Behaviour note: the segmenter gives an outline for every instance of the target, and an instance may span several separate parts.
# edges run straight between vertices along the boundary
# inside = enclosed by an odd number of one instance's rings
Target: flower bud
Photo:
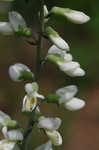
[[[24,19],[19,13],[15,11],[11,11],[10,13],[9,11],[9,17],[10,25],[11,23],[13,30],[14,28],[14,31],[18,32],[20,26],[21,27],[26,27],[26,23]]]
[[[53,7],[50,13],[53,14],[59,15],[63,16],[73,23],[78,24],[82,24],[88,22],[90,19],[90,17],[83,13],[84,12],[74,10],[67,8]]]
[[[46,5],[43,6],[44,12],[44,16],[45,18],[48,14],[48,10]]]
[[[62,145],[62,138],[59,132],[55,130],[53,131],[46,131],[48,130],[45,131],[47,135],[50,139],[53,145],[57,146]]]
[[[9,13],[9,20],[11,25],[13,29],[16,34],[22,36],[31,37],[32,35],[32,33],[30,29],[28,28],[24,19],[18,12],[14,11],[10,12]]]
[[[54,28],[48,27],[46,29],[46,33],[49,38],[53,43],[54,44],[59,48],[66,51],[69,51],[69,47],[67,43],[63,40],[55,30],[52,29]]]
[[[33,80],[34,76],[33,74],[27,66],[23,64],[18,63],[16,64],[15,64],[9,67],[9,75],[12,80],[18,82],[18,81],[22,81],[25,80],[23,81],[28,80]]]
[[[72,61],[72,55],[67,53],[65,53],[67,52],[63,50],[63,51],[54,45],[53,45],[49,48],[48,53],[48,55],[54,55],[58,57],[62,58],[66,61],[69,62],[67,61]]]
[[[78,98],[75,97],[73,98],[69,101],[64,104],[64,107],[69,110],[72,111],[74,111],[82,109],[85,105],[85,101],[82,100]]]
[[[80,11],[76,11],[74,10],[68,9],[66,13],[63,14],[67,17],[67,19],[76,24],[82,24],[88,22],[90,19],[90,17],[85,14],[84,13]]]

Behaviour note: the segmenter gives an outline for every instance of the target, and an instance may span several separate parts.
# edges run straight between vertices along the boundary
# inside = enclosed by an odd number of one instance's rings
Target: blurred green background
[[[46,64],[45,69],[42,73],[39,81],[41,92],[47,94],[48,92],[55,91],[56,89],[69,84],[76,84],[79,88],[79,92],[77,96],[81,98],[86,100],[87,105],[83,110],[76,112],[71,112],[67,111],[60,107],[58,109],[56,105],[51,105],[45,104],[41,107],[41,111],[50,116],[57,116],[62,118],[63,120],[62,126],[60,130],[63,136],[63,146],[55,149],[65,150],[99,150],[99,137],[98,133],[99,129],[99,0],[60,0],[45,0],[49,10],[53,6],[67,7],[72,9],[79,10],[84,12],[92,18],[87,24],[79,25],[72,24],[63,19],[59,20],[59,18],[52,18],[51,25],[54,25],[55,28],[69,44],[71,48],[71,53],[74,57],[75,61],[76,59],[86,71],[86,76],[79,78],[70,78],[66,76],[56,68],[56,66],[50,64]],[[15,83],[11,81],[8,75],[8,69],[11,64],[18,62],[23,63],[29,66],[31,70],[35,71],[35,57],[36,49],[27,43],[25,39],[14,36],[0,36],[0,109],[8,113],[14,118],[18,119],[20,123],[25,127],[27,122],[27,116],[24,116],[21,112],[22,101],[25,94],[24,89],[24,83]],[[8,20],[8,11],[15,10],[19,12],[23,15],[26,20],[28,25],[32,28],[34,33],[38,31],[38,24],[37,13],[39,9],[39,0],[29,0],[29,3],[27,3],[23,0],[17,0],[13,3],[5,3],[0,2],[0,21]],[[48,139],[38,131],[36,126],[33,131],[33,137],[30,142],[33,144],[29,144],[29,148],[33,149],[35,147],[39,144],[41,144]],[[45,41],[44,44],[45,50],[44,48],[44,56],[51,44]]]

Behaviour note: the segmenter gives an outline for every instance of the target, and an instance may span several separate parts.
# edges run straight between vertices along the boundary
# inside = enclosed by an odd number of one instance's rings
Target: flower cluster
[[[50,26],[49,21],[52,15],[59,15],[64,17],[73,23],[77,24],[81,24],[86,23],[91,18],[82,12],[74,10],[67,8],[53,7],[49,12],[45,4],[43,4],[42,10],[38,13],[41,24],[41,29],[37,43],[37,54],[38,58],[37,63],[37,72],[34,74],[26,65],[19,63],[14,64],[9,67],[9,76],[13,81],[18,82],[25,81],[24,89],[25,91],[25,95],[23,99],[22,106],[22,112],[28,113],[31,119],[28,126],[30,128],[25,131],[27,132],[22,133],[21,129],[16,121],[11,119],[8,115],[0,111],[0,128],[5,139],[0,141],[0,150],[15,150],[25,149],[24,143],[29,132],[31,132],[34,124],[36,124],[36,127],[42,131],[46,134],[48,138],[48,142],[36,148],[35,150],[53,150],[53,145],[58,146],[62,145],[62,137],[59,131],[58,131],[60,127],[62,122],[60,118],[56,117],[55,118],[51,117],[46,117],[42,114],[40,109],[40,105],[45,102],[50,103],[55,103],[62,106],[66,109],[73,111],[79,110],[85,106],[85,101],[74,96],[78,93],[78,89],[76,85],[69,85],[56,90],[56,91],[53,95],[52,93],[47,95],[43,94],[40,94],[39,90],[40,91],[36,75],[38,75],[38,70],[41,70],[42,65],[44,61],[48,61],[57,65],[59,69],[69,76],[72,77],[85,76],[85,71],[83,70],[78,62],[74,61],[72,54],[70,52],[70,47],[66,41]],[[28,38],[33,36],[30,28],[28,28],[26,23],[23,17],[16,11],[11,11],[13,12],[9,12],[9,22],[0,22],[0,33],[4,35],[10,35],[15,34],[19,36],[23,36]],[[42,48],[42,37],[51,41],[53,45],[49,49],[47,55],[43,59],[40,55]],[[12,0],[1,0],[4,1],[14,1]]]
[[[14,149],[19,150],[19,148],[18,143],[23,140],[23,134],[20,128],[19,127],[18,123],[14,120],[11,119],[10,116],[9,116],[3,112],[1,110],[0,112],[0,130],[2,131],[4,138],[4,139],[0,141],[0,149],[3,150],[12,150]]]
[[[75,61],[73,61],[73,58],[71,54],[66,52],[67,51],[63,51],[55,46],[54,44],[48,51],[47,59],[52,62],[56,64],[59,68],[59,69],[68,75],[72,77],[79,76],[83,76],[85,75],[85,71],[81,68],[79,63]]]

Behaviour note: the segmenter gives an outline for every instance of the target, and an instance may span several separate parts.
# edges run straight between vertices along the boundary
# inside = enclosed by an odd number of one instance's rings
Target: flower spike
[[[46,30],[46,34],[53,43],[54,44],[59,48],[66,51],[69,51],[69,46],[59,35],[52,27],[47,27]]]

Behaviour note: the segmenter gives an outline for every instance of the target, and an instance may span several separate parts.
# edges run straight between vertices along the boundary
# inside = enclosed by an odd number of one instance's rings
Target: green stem
[[[36,61],[36,80],[38,80],[40,71],[41,71],[42,60],[42,56],[43,44],[43,39],[42,34],[44,31],[44,8],[43,10],[44,4],[44,0],[40,0],[41,2],[40,15],[40,32],[38,40],[37,52]]]
[[[36,63],[36,82],[38,80],[40,71],[41,71],[42,60],[42,56],[43,44],[43,39],[42,34],[44,31],[44,9],[43,8],[44,4],[44,0],[40,0],[41,4],[40,13],[40,32],[38,40],[37,50]],[[34,121],[35,115],[35,109],[32,113],[30,118],[26,129],[24,133],[24,138],[22,144],[22,150],[26,150],[27,148],[27,146],[28,142],[27,142],[30,135],[32,131],[33,127],[35,123],[35,119]]]
[[[28,142],[28,137],[29,137],[32,131],[33,126],[35,123],[34,118],[33,120],[34,115],[33,117],[34,113],[32,111],[32,114],[30,118],[26,129],[24,133],[24,139],[22,145],[22,150],[26,150],[27,148],[27,142],[28,144],[27,140]]]

